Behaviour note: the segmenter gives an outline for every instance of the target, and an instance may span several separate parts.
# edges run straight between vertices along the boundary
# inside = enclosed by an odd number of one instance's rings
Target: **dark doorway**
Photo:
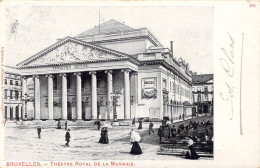
[[[97,109],[97,118],[100,119],[99,117],[100,113],[100,106],[98,102]]]
[[[23,113],[24,115],[23,109],[21,106],[21,119],[23,119]]]
[[[67,118],[68,120],[72,120],[72,106],[71,102],[67,102]]]
[[[203,105],[203,113],[208,113],[208,105]]]
[[[83,120],[87,119],[85,117],[85,106],[83,100],[82,103],[82,120]]]
[[[19,121],[19,106],[16,106],[15,110],[16,108],[16,120]]]
[[[7,106],[5,106],[5,120],[7,120]]]
[[[10,120],[13,120],[13,107],[10,107]]]

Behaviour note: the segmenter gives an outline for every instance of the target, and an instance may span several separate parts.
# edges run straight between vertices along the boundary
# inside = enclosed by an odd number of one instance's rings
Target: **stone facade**
[[[127,31],[119,31],[124,25],[116,21],[112,20],[105,23],[111,30],[106,29],[106,34],[102,34],[102,30],[105,26],[101,27],[101,34],[93,34],[96,31],[91,30],[91,34],[83,33],[75,37],[67,37],[20,63],[17,66],[21,68],[21,72],[23,77],[34,81],[34,104],[33,115],[27,114],[35,119],[49,120],[58,119],[75,119],[79,120],[98,119],[131,119],[134,117],[162,118],[166,116],[170,118],[177,119],[181,117],[191,115],[191,106],[185,106],[185,102],[191,103],[192,99],[191,84],[191,73],[186,63],[182,59],[176,60],[169,49],[163,47],[160,43],[146,28],[138,29],[132,29],[127,26]],[[112,28],[111,25],[120,25]],[[24,94],[28,90],[23,90]]]
[[[5,117],[6,121],[13,120],[11,121],[23,119],[22,118],[22,88],[21,75],[19,69],[12,67],[8,66],[4,66],[4,109]]]

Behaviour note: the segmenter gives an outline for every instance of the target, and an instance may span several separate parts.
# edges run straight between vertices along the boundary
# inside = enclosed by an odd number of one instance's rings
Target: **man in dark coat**
[[[150,135],[152,131],[154,134],[153,127],[153,123],[151,121],[149,124],[149,135]]]
[[[160,138],[159,144],[160,142],[161,144],[162,132],[162,126],[160,126],[158,130],[158,135]]]
[[[98,131],[100,130],[101,122],[99,121],[97,121]]]
[[[65,130],[67,130],[67,121],[65,121]]]
[[[132,126],[135,126],[135,116],[132,121]]]
[[[139,121],[139,124],[138,129],[142,129],[142,119],[139,119],[138,123]]]
[[[68,129],[68,132],[67,130],[65,137],[65,141],[68,143],[64,144],[69,147],[70,137],[71,139],[70,132],[69,133],[70,129]]]
[[[59,121],[58,120],[57,129],[61,129],[61,122]]]
[[[40,125],[37,129],[38,137],[40,140],[41,136],[41,129]]]

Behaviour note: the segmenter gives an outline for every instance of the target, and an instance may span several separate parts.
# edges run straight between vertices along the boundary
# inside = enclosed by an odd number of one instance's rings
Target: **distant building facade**
[[[68,37],[61,39],[57,42],[22,62],[17,65],[21,70],[23,78],[23,84],[27,85],[28,80],[33,80],[33,86],[34,102],[34,109],[28,108],[28,117],[38,120],[69,119],[87,120],[92,119],[130,119],[134,117],[139,117],[160,118],[166,117],[177,119],[191,115],[192,95],[192,75],[189,69],[189,65],[183,60],[174,58],[171,50],[162,46],[160,42],[153,36],[147,28],[133,29],[115,20],[110,20],[100,25],[100,29],[95,27],[74,37]],[[24,87],[23,93],[28,93],[28,88]]]
[[[22,98],[21,100],[22,92],[22,86],[20,70],[14,67],[8,66],[4,66],[4,114],[6,121],[11,120],[11,121],[18,120],[22,119]]]
[[[204,74],[196,75],[195,73],[192,77],[192,84],[193,84],[192,88],[193,104],[196,108],[196,112],[200,113],[198,114],[207,113],[212,113],[213,111],[214,93],[214,85],[213,74]]]

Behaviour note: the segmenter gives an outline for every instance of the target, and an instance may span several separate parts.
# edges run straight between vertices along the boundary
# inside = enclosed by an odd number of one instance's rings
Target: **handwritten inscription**
[[[221,50],[224,56],[219,59],[221,66],[225,73],[227,77],[227,79],[228,80],[224,81],[226,88],[224,92],[220,92],[220,95],[221,99],[225,101],[231,108],[231,110],[227,110],[229,118],[231,121],[233,118],[233,108],[234,88],[234,83],[232,83],[232,81],[234,77],[235,71],[234,67],[236,58],[234,53],[235,49],[238,50],[237,47],[236,43],[233,37],[227,32],[228,37],[229,41],[229,47],[226,48],[222,47]],[[240,115],[240,133],[242,136],[242,120],[241,105],[242,79],[242,63],[243,51],[243,47],[244,33],[242,33],[241,38],[242,36],[241,59],[241,67],[239,75],[240,75],[240,82],[238,86],[239,86],[240,90],[240,97],[239,95],[240,103],[240,109],[239,107]]]
[[[228,49],[222,48],[221,49],[224,55],[225,56],[220,58],[220,63],[227,76],[231,79],[234,77],[234,52],[235,42],[228,32],[229,43],[229,47]],[[225,93],[220,93],[221,98],[228,103],[231,107],[231,111],[227,110],[228,111],[229,119],[232,120],[233,118],[233,98],[234,86],[229,82],[225,81],[226,89],[227,89]]]

